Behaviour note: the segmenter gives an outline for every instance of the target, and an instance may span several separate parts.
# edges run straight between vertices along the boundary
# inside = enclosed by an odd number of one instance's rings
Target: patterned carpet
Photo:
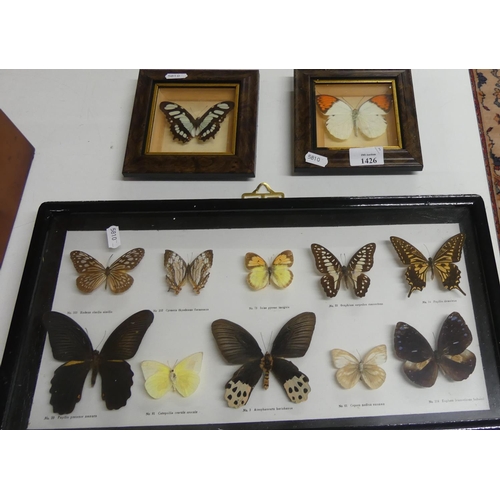
[[[470,70],[470,75],[477,116],[481,137],[483,153],[489,185],[490,194],[494,212],[497,235],[500,243],[500,126],[500,70],[496,69],[479,69],[475,70]]]

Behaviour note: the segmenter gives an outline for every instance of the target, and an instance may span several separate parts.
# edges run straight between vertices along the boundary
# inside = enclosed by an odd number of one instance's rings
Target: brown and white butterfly
[[[122,293],[129,289],[135,280],[127,273],[138,265],[144,256],[145,252],[143,248],[134,248],[123,255],[107,267],[104,266],[93,257],[82,251],[77,250],[70,253],[71,260],[76,270],[81,275],[76,279],[76,283],[79,290],[85,293],[92,292],[105,282],[105,289],[109,285],[110,290],[114,293]]]
[[[414,290],[418,290],[422,291],[426,284],[426,278],[428,270],[431,269],[431,276],[432,280],[436,271],[440,278],[444,287],[449,290],[458,289],[462,294],[466,295],[459,285],[460,281],[461,273],[458,267],[453,263],[460,262],[462,250],[465,239],[465,234],[459,233],[448,239],[441,247],[436,254],[434,258],[426,258],[418,249],[402,238],[391,236],[390,239],[402,263],[408,266],[405,275],[410,287],[408,298]]]
[[[372,267],[374,263],[374,255],[376,248],[376,243],[369,243],[358,250],[350,260],[346,266],[343,266],[337,258],[326,248],[318,244],[312,244],[311,247],[317,269],[325,275],[321,279],[321,284],[325,292],[328,297],[335,297],[339,290],[342,279],[347,289],[351,284],[357,297],[364,297],[368,290],[370,283],[370,278],[364,273],[369,271]]]
[[[188,265],[180,255],[171,250],[166,250],[164,256],[164,267],[167,272],[166,279],[170,290],[174,291],[176,295],[179,294],[187,279],[191,284],[194,290],[198,295],[205,286],[210,275],[210,270],[213,263],[213,250],[207,250],[201,253]]]
[[[229,364],[243,364],[233,375],[225,386],[225,398],[229,407],[238,408],[246,404],[254,388],[264,372],[264,389],[269,388],[269,373],[272,371],[283,386],[287,395],[291,402],[298,403],[306,401],[311,390],[308,377],[303,373],[290,361],[284,358],[292,358],[301,357],[305,355],[309,347],[315,327],[316,317],[314,313],[304,312],[290,319],[279,332],[274,341],[270,352],[263,353],[254,337],[241,326],[225,319],[216,320],[212,324],[212,333],[223,356]]]

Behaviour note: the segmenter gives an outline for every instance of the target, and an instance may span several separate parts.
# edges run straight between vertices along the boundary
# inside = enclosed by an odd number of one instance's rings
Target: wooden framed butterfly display
[[[366,272],[370,271],[373,266],[376,247],[376,243],[370,243],[363,246],[354,254],[346,265],[342,265],[338,258],[324,246],[314,243],[311,247],[316,267],[323,275],[320,281],[322,287],[328,298],[336,297],[340,288],[342,282],[344,282],[346,289],[352,287],[355,295],[360,298],[364,297],[368,291],[371,281]]]
[[[254,337],[240,325],[225,319],[216,320],[212,324],[212,332],[221,353],[229,364],[243,364],[233,375],[225,386],[225,398],[229,407],[236,408],[246,405],[255,386],[264,373],[263,387],[268,390],[269,384],[269,375],[271,370],[282,385],[290,401],[294,403],[301,403],[306,401],[311,390],[308,377],[297,368],[288,358],[302,357],[306,354],[310,344],[316,323],[316,317],[314,313],[304,312],[290,319],[282,328],[275,338],[270,352],[263,353]]]
[[[210,273],[213,262],[213,250],[206,250],[193,259],[191,263],[187,264],[185,260],[178,254],[171,250],[165,250],[164,257],[164,265],[166,272],[166,279],[169,289],[177,295],[181,292],[182,288],[188,280],[194,291],[197,295],[206,286]]]

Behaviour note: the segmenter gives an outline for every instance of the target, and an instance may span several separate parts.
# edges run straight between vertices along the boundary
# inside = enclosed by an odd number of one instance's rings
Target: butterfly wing
[[[454,263],[460,261],[463,246],[465,239],[465,234],[459,233],[446,241],[438,251],[434,259],[434,267],[441,279],[443,286],[449,290],[458,289],[461,293],[465,295],[465,293],[459,286],[461,273],[459,269]]]
[[[196,135],[201,141],[205,141],[215,136],[220,129],[222,123],[228,114],[234,107],[234,103],[230,101],[223,101],[215,105],[211,108],[198,119],[196,125],[197,123]]]
[[[277,379],[283,386],[287,395],[291,402],[296,403],[300,403],[306,401],[311,390],[309,383],[309,378],[297,368],[297,366],[290,361],[279,357],[273,357],[273,363],[272,370]]]
[[[390,109],[392,104],[392,100],[390,96],[386,95],[378,95],[368,100],[359,107],[356,118],[356,126],[365,137],[372,139],[379,137],[385,133],[387,126],[385,116]]]
[[[158,399],[165,395],[169,391],[173,389],[173,386],[170,378],[171,368],[164,364],[156,361],[146,360],[141,363],[141,368],[145,381],[145,388],[148,394],[154,399]]]
[[[351,277],[355,294],[357,297],[363,297],[366,295],[370,282],[370,278],[366,275],[364,273],[370,270],[374,263],[374,254],[376,247],[376,243],[371,243],[364,246],[356,252],[356,253],[351,259],[347,267]]]
[[[262,375],[261,360],[264,356],[258,344],[251,334],[239,325],[230,321],[224,319],[220,319],[212,322],[212,333],[223,356],[228,363],[235,364],[244,363],[233,375],[226,385],[225,398],[230,407],[237,408],[246,404],[254,387],[257,383]]]
[[[476,356],[466,348],[472,343],[472,333],[462,317],[458,312],[452,312],[446,319],[442,326],[438,340],[437,350],[438,363],[443,372],[454,381],[461,381],[466,379],[473,373],[476,363]]]
[[[360,364],[359,360],[353,354],[341,349],[333,349],[331,352],[334,367],[338,369],[336,373],[336,379],[341,386],[346,389],[350,389],[358,383],[361,377]]]
[[[70,256],[71,260],[77,272],[81,274],[76,280],[76,283],[79,290],[85,293],[89,293],[93,291],[106,281],[106,270],[104,266],[94,258],[88,254],[82,251],[71,251]]]
[[[322,113],[329,117],[326,122],[326,127],[329,133],[334,137],[340,140],[346,140],[351,136],[354,127],[353,114],[353,109],[349,104],[333,96],[327,95],[317,95],[316,100],[317,104]]]
[[[293,253],[289,250],[285,250],[278,255],[274,260],[272,264],[270,279],[278,288],[284,288],[288,287],[291,283],[293,279],[293,272],[289,269],[293,264],[294,260]]]
[[[74,320],[63,314],[53,311],[43,314],[42,323],[47,331],[54,358],[59,361],[65,361],[66,363],[57,368],[51,381],[51,396],[50,403],[53,407],[54,412],[60,414],[68,414],[72,412],[76,404],[80,401],[84,382],[92,365],[93,351],[91,342],[87,334]]]
[[[188,397],[194,393],[198,387],[200,380],[199,374],[202,366],[203,353],[199,352],[187,357],[180,361],[174,368],[174,376],[173,385],[176,391],[183,397]]]
[[[362,379],[370,389],[377,389],[385,382],[386,376],[386,372],[378,365],[385,363],[387,359],[387,349],[385,345],[379,345],[370,350],[363,358],[362,363],[361,377]]]
[[[339,291],[342,274],[342,267],[338,259],[328,250],[324,247],[318,244],[312,244],[311,247],[317,269],[325,275],[321,279],[321,284],[325,292],[328,297],[335,297]]]
[[[424,337],[414,328],[403,322],[398,322],[395,329],[394,338],[394,345],[396,356],[400,359],[406,361],[403,365],[403,370],[406,376],[413,382],[418,385],[425,387],[432,387],[436,380],[438,372],[438,365],[435,359],[434,353],[430,345]]]
[[[196,121],[192,115],[188,111],[178,104],[173,102],[165,101],[160,103],[160,110],[165,114],[166,118],[170,125],[171,132],[174,138],[184,143],[189,142],[192,138],[196,136]]]
[[[176,295],[179,294],[185,282],[187,275],[187,265],[183,258],[175,252],[171,250],[166,250],[164,256],[164,265],[166,272],[166,278],[169,289],[174,291]]]
[[[314,331],[316,320],[315,314],[311,312],[304,312],[290,319],[282,328],[274,340],[271,351],[272,356],[296,358],[304,356],[308,350]]]
[[[206,250],[196,257],[187,269],[187,276],[189,281],[193,287],[193,289],[198,295],[205,286],[210,275],[210,270],[213,263],[213,250]]]
[[[155,317],[150,310],[143,310],[134,314],[121,323],[111,334],[105,343],[99,355],[99,371],[102,381],[102,398],[106,403],[107,409],[118,409],[125,405],[131,394],[130,388],[133,384],[133,371],[125,360],[133,357],[136,353],[146,332]]]
[[[107,278],[110,288],[113,293],[122,293],[130,288],[135,280],[127,273],[136,267],[141,261],[145,253],[144,249],[140,248],[136,248],[127,252],[109,266],[109,273]]]
[[[255,290],[260,290],[266,287],[269,283],[270,276],[269,269],[265,260],[261,257],[254,253],[250,252],[245,255],[245,264],[246,268],[250,271],[247,277],[247,282],[250,287]]]
[[[406,279],[410,286],[409,297],[414,290],[418,290],[422,291],[426,284],[426,277],[430,264],[429,260],[416,248],[404,239],[395,236],[391,236],[390,239],[402,263],[409,266],[405,274]]]

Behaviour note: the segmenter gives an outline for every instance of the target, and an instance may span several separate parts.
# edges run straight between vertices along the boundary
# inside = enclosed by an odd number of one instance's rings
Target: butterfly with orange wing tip
[[[434,279],[434,272],[436,271],[440,278],[444,287],[449,290],[458,289],[463,295],[467,295],[459,286],[461,273],[458,267],[453,263],[460,262],[462,250],[465,239],[465,234],[459,233],[448,239],[441,247],[436,254],[434,258],[427,259],[418,249],[402,238],[391,236],[390,239],[402,263],[408,266],[405,275],[410,287],[408,298],[414,290],[418,290],[422,291],[426,284],[426,276],[429,269],[431,270],[431,278]]]
[[[357,297],[364,297],[368,290],[370,283],[370,278],[364,273],[369,271],[372,267],[374,263],[374,253],[376,249],[376,243],[369,243],[358,250],[350,260],[347,266],[343,266],[337,258],[328,250],[324,247],[318,244],[312,244],[311,247],[317,269],[325,275],[321,279],[321,284],[325,292],[328,297],[335,297],[339,290],[341,281],[344,280],[347,289],[352,284],[354,292]]]
[[[358,137],[358,129],[367,139],[373,139],[379,137],[384,134],[387,128],[385,116],[389,111],[392,105],[392,98],[388,95],[377,95],[366,101],[357,108],[353,108],[350,104],[332,95],[316,95],[316,101],[321,112],[328,117],[326,124],[326,128],[332,136],[340,140],[347,140],[351,135],[353,131]]]
[[[230,101],[219,102],[208,110],[200,118],[194,118],[188,111],[178,104],[173,102],[165,101],[160,103],[160,107],[170,125],[170,129],[174,138],[184,143],[188,142],[195,137],[204,142],[215,136],[220,129],[222,123],[228,114],[234,107],[234,103]]]
[[[272,265],[268,266],[265,260],[257,254],[250,252],[245,255],[245,266],[250,271],[247,277],[247,282],[250,287],[255,290],[260,290],[264,288],[271,282],[277,287],[281,289],[288,287],[291,283],[293,279],[293,273],[289,268],[293,265],[294,259],[293,254],[289,249],[282,252],[273,260]]]
[[[370,350],[360,361],[353,354],[341,349],[332,349],[332,358],[334,366],[338,369],[336,373],[336,379],[343,388],[347,389],[351,389],[358,383],[360,379],[371,389],[377,389],[383,384],[386,378],[386,373],[379,365],[385,363],[387,359],[387,350],[385,345],[379,345]]]
[[[284,358],[290,358],[301,357],[305,355],[309,347],[315,327],[316,317],[314,313],[306,312],[294,317],[285,324],[274,340],[271,351],[263,354],[258,344],[252,335],[239,325],[224,319],[215,320],[212,324],[212,333],[223,356],[229,364],[243,364],[232,376],[225,386],[225,398],[229,407],[238,408],[246,404],[256,384],[264,372],[264,390],[269,387],[269,373],[272,371],[283,386],[287,395],[291,402],[298,403],[306,401],[311,390],[308,377],[303,373],[291,362]]]
[[[132,358],[136,353],[146,332],[155,317],[150,310],[144,310],[134,314],[121,323],[109,336],[100,352],[94,349],[88,336],[80,325],[71,318],[59,312],[51,311],[43,314],[42,323],[47,331],[54,358],[66,362],[55,370],[51,383],[51,404],[55,413],[62,414],[71,413],[81,398],[84,382],[90,370],[92,373],[90,385],[94,386],[98,372],[101,376],[102,386],[101,395],[106,404],[107,409],[114,410],[125,406],[131,395],[134,374],[126,360]]]
[[[431,387],[435,384],[439,369],[453,381],[461,381],[466,379],[473,373],[476,363],[476,356],[466,348],[472,343],[472,335],[470,330],[461,315],[457,312],[453,312],[446,319],[443,324],[438,338],[436,351],[434,351],[429,343],[416,329],[404,322],[397,322],[394,334],[394,348],[397,357],[404,361],[403,370],[409,380],[422,387]]]
[[[144,256],[145,252],[143,248],[136,248],[127,252],[109,266],[105,267],[98,261],[88,254],[82,251],[71,251],[70,256],[71,260],[76,270],[81,275],[76,279],[76,283],[79,290],[85,293],[93,292],[105,281],[105,289],[109,284],[110,290],[114,293],[121,293],[129,289],[135,280],[127,273],[138,265]]]
[[[166,279],[170,290],[173,290],[176,295],[179,294],[187,279],[192,286],[195,293],[199,294],[206,284],[210,275],[210,270],[213,263],[213,250],[207,250],[201,253],[188,265],[181,256],[171,250],[166,250],[164,256],[164,267],[167,272]]]

